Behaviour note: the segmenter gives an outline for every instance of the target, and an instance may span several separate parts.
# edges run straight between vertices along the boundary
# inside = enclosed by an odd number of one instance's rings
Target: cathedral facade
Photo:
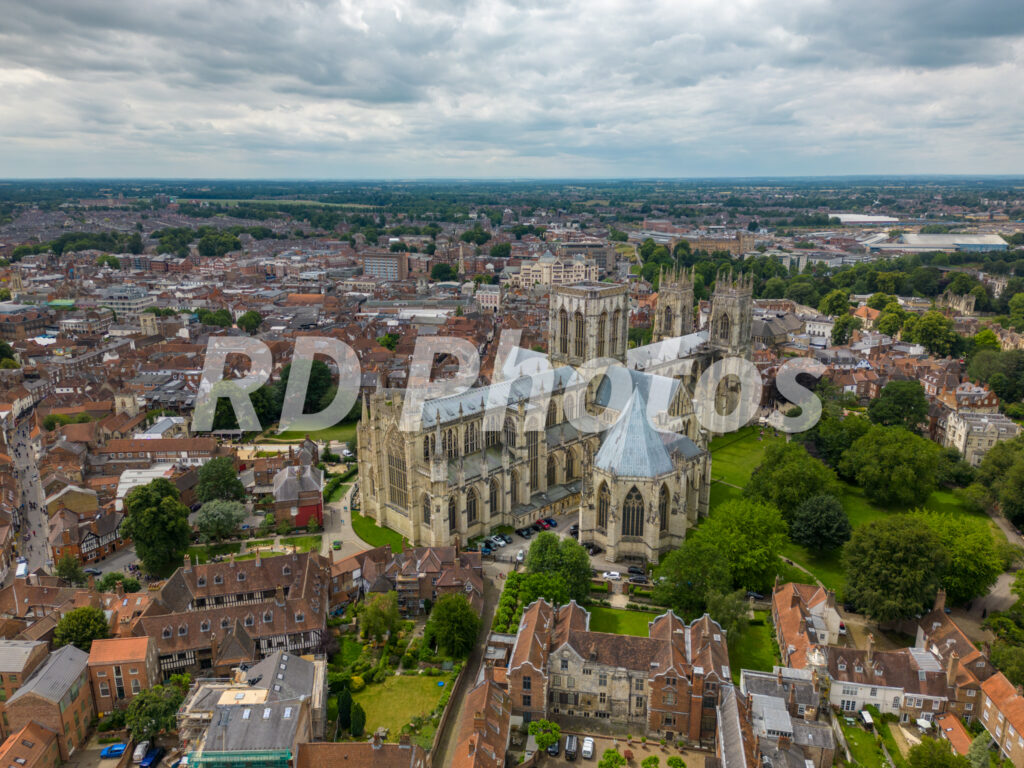
[[[657,375],[629,368],[628,339],[629,298],[627,285],[584,283],[552,288],[549,313],[549,358],[554,372],[550,390],[531,398],[530,378],[513,378],[424,403],[416,430],[400,429],[405,399],[402,391],[379,391],[365,399],[357,433],[362,513],[405,536],[413,546],[440,546],[466,542],[502,526],[523,527],[544,516],[578,512],[581,541],[599,544],[612,560],[656,561],[664,553],[679,546],[689,529],[708,508],[711,463],[706,434],[698,426],[688,402],[692,394],[692,376],[667,382],[675,390],[670,411],[683,426],[671,432],[657,429],[648,410]],[[746,327],[748,355],[751,304],[749,285],[729,280],[715,293],[712,330],[686,334],[682,347],[695,357],[697,374],[721,355],[743,353],[742,332]],[[660,338],[692,327],[694,308],[691,288],[659,294],[657,312],[672,311]],[[573,386],[574,368],[594,358],[610,358],[618,363],[586,387]],[[597,430],[578,430],[579,419],[589,417]],[[513,354],[520,359],[539,354],[519,349]]]

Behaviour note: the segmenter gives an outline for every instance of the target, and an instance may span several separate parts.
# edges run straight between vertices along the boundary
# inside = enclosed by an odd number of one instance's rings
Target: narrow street
[[[43,506],[45,500],[35,459],[29,446],[29,432],[30,424],[26,419],[12,434],[9,449],[21,491],[21,504],[19,511],[21,518],[21,527],[16,537],[18,555],[26,558],[29,573],[39,568],[52,569],[53,565],[49,558],[49,549],[47,543],[48,532],[45,511]],[[12,583],[18,565],[14,564],[8,576],[6,584]]]

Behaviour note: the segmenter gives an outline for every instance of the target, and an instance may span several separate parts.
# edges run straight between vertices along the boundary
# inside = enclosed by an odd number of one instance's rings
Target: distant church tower
[[[712,298],[711,313],[708,329],[710,347],[726,356],[742,357],[748,359],[751,355],[752,293],[752,279],[741,274],[735,277],[731,271],[727,275],[723,273],[718,276]]]
[[[653,342],[689,334],[694,331],[694,288],[692,272],[673,268],[670,272],[661,272],[653,324]]]
[[[625,362],[628,342],[629,295],[627,286],[623,284],[585,282],[577,284],[552,286],[549,307],[549,357],[553,366],[564,365],[580,366],[587,361],[606,357]]]

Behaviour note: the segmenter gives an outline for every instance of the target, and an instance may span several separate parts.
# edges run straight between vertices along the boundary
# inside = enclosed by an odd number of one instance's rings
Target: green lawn
[[[720,504],[742,496],[742,490],[722,483],[745,486],[752,472],[762,460],[765,448],[771,441],[784,439],[771,437],[767,431],[763,440],[758,441],[759,427],[747,427],[740,431],[714,439],[711,444],[713,478],[720,481],[712,484],[710,491],[710,507],[712,511]],[[823,553],[814,552],[788,541],[782,551],[782,555],[812,571],[825,586],[841,594],[845,579],[841,563],[841,550]],[[860,488],[841,481],[840,500],[854,528],[892,513],[906,511],[905,507],[883,508],[870,503]],[[957,514],[969,514],[949,490],[934,491],[924,506],[929,509]],[[794,568],[781,563],[780,574],[785,579],[787,574],[804,583],[811,578]]]
[[[868,768],[887,768],[887,764],[882,753],[881,749],[874,736],[857,725],[850,726],[841,721],[841,726],[849,747],[854,764]]]
[[[322,535],[304,535],[300,536],[285,537],[281,539],[281,544],[287,548],[296,547],[299,552],[319,551],[322,541]]]
[[[241,548],[241,544],[237,542],[231,542],[216,545],[198,546],[192,546],[188,548],[188,553],[191,557],[194,563],[207,563],[213,556],[232,554],[237,554]]]
[[[338,652],[330,659],[330,666],[338,671],[350,666],[358,660],[363,650],[363,645],[348,635],[343,635],[340,641],[340,647]]]
[[[773,666],[780,663],[777,646],[772,636],[772,629],[770,617],[767,611],[757,611],[754,620],[761,620],[761,624],[750,624],[740,634],[730,634],[727,638],[731,674],[735,683],[739,683],[741,669],[771,671]]]
[[[372,546],[390,546],[395,553],[401,552],[404,538],[397,532],[385,527],[378,526],[372,518],[364,517],[353,509],[352,514],[352,527],[358,537]]]
[[[341,500],[344,496],[351,484],[352,483],[342,483],[333,490],[325,499],[325,503],[333,503]]]
[[[258,554],[262,559],[266,559],[283,555],[286,553],[267,550],[259,552],[251,552],[235,556],[236,561],[243,561],[254,560]]]
[[[363,691],[353,694],[353,700],[361,705],[366,713],[365,733],[372,733],[379,727],[389,728],[389,741],[397,741],[403,727],[411,721],[413,717],[430,713],[438,704],[444,688],[452,684],[451,678],[443,678],[420,676],[391,676],[382,683],[369,685]],[[443,681],[444,687],[437,685]]]
[[[648,624],[658,615],[653,613],[615,609],[603,606],[592,606],[590,610],[590,627],[591,631],[646,637],[650,636]]]
[[[355,446],[357,421],[347,421],[316,431],[286,431],[278,434],[274,429],[265,431],[257,440],[258,442],[281,443],[300,442],[307,437],[315,441],[334,441],[347,442]]]

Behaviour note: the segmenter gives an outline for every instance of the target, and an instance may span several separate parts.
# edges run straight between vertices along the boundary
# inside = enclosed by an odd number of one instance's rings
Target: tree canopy
[[[950,561],[941,541],[928,524],[918,517],[904,514],[896,514],[869,522],[855,529],[843,552],[843,564],[846,575],[846,598],[876,621],[885,622],[907,617],[926,611],[931,605]]]
[[[790,529],[789,535],[794,542],[812,550],[833,550],[842,546],[850,537],[852,528],[849,519],[839,500],[829,493],[810,497],[796,507],[789,520]]]
[[[154,686],[133,696],[125,712],[125,724],[135,742],[150,741],[160,734],[172,732],[177,729],[177,713],[189,688],[190,680],[189,675],[173,675],[166,684]]]
[[[526,559],[526,573],[531,574],[554,573],[562,580],[569,599],[575,599],[579,604],[589,599],[591,571],[590,559],[585,549],[576,541],[570,538],[561,539],[552,531],[544,531],[537,535],[530,547]]]
[[[180,564],[188,548],[191,532],[188,520],[189,509],[181,504],[178,490],[167,479],[159,478],[146,485],[134,488],[125,496],[124,505],[126,514],[122,524],[122,535],[134,541],[137,554],[144,568],[148,573],[159,576],[166,576]]]
[[[94,640],[109,638],[109,623],[103,611],[91,606],[83,606],[67,612],[59,621],[54,631],[53,642],[54,647],[60,647],[70,644],[88,653]]]
[[[480,626],[480,619],[462,593],[449,593],[441,596],[432,608],[428,622],[430,634],[435,640],[439,648],[447,655],[454,657],[461,657],[467,655],[474,645]]]
[[[906,381],[894,380],[886,384],[878,397],[872,400],[868,408],[868,416],[871,422],[884,426],[901,426],[909,430],[918,432],[920,425],[927,420],[929,405],[923,388],[919,381]]]
[[[360,624],[363,636],[379,642],[388,634],[397,630],[400,620],[397,598],[397,593],[393,591],[371,595],[364,603],[360,613]]]
[[[214,499],[203,504],[197,515],[196,523],[202,541],[207,542],[227,538],[235,534],[246,515],[245,505],[238,501],[227,501],[219,499]]]
[[[229,456],[221,456],[210,460],[200,467],[198,474],[198,482],[196,488],[196,497],[203,502],[208,502],[214,500],[241,500],[245,498],[245,489],[239,478],[235,467],[233,458]]]
[[[775,442],[766,447],[763,461],[754,471],[745,490],[745,496],[774,504],[788,520],[796,507],[809,498],[825,494],[836,496],[839,489],[835,472],[821,462],[809,455],[803,446],[797,443]]]
[[[75,586],[81,586],[86,583],[87,577],[81,565],[76,557],[69,553],[61,557],[56,566],[56,575],[63,580],[68,583]]]
[[[935,479],[943,452],[939,446],[900,427],[885,427],[874,425],[844,453],[839,469],[846,475],[854,478],[869,500],[877,504],[910,506],[923,504],[935,489]]]

